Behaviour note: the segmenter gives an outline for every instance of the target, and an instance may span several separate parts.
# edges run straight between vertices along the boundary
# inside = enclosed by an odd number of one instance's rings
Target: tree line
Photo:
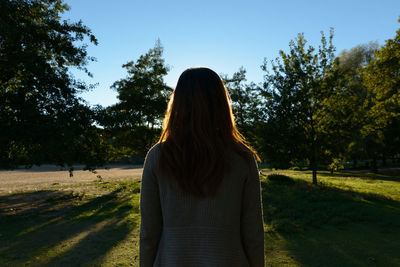
[[[29,166],[50,163],[69,167],[72,176],[72,165],[78,163],[85,164],[85,168],[95,172],[95,168],[122,158],[143,157],[151,146],[157,141],[161,131],[161,124],[172,89],[163,80],[170,70],[163,57],[163,48],[160,41],[144,55],[123,65],[128,75],[114,83],[110,88],[117,91],[118,102],[108,107],[98,105],[91,107],[76,94],[94,87],[76,79],[70,71],[73,67],[92,76],[86,65],[95,59],[87,54],[87,44],[98,45],[98,41],[89,28],[81,22],[61,21],[60,15],[70,8],[60,0],[0,0],[0,168],[11,169],[21,165]],[[351,162],[355,165],[367,161],[371,170],[377,170],[379,159],[384,165],[388,159],[398,160],[400,155],[400,126],[399,122],[400,106],[400,29],[381,46],[374,42],[357,46],[341,52],[335,57],[336,49],[333,44],[334,33],[332,28],[327,38],[322,31],[319,47],[315,47],[307,44],[304,34],[299,34],[289,44],[288,51],[281,50],[275,60],[263,62],[264,81],[260,85],[246,80],[246,70],[242,67],[232,76],[221,74],[226,86],[230,93],[237,126],[259,153],[263,161],[276,168],[307,167],[313,171],[313,182],[317,184],[317,170],[320,165],[328,166],[333,171],[341,168],[343,162]]]

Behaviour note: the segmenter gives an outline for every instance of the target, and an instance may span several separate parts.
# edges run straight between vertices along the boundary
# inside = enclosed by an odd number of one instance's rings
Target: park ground
[[[141,168],[137,166],[109,166],[111,169],[99,169],[94,173],[76,168],[74,176],[70,177],[68,171],[59,169],[53,166],[42,166],[31,169],[20,169],[12,171],[0,171],[0,266],[138,266],[138,259],[140,216],[139,205]],[[266,266],[400,266],[400,169],[391,168],[372,173],[365,171],[343,171],[332,174],[328,172],[319,172],[319,185],[315,186],[311,184],[311,173],[306,171],[272,170],[263,169],[261,175],[264,221]]]

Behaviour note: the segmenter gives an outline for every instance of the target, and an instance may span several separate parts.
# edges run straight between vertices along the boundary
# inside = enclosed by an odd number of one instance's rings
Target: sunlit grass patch
[[[352,191],[356,192],[373,194],[400,202],[400,174],[379,174],[355,172],[337,172],[332,175],[328,172],[318,172],[318,182],[328,187]],[[310,182],[312,181],[312,175],[310,172],[288,171],[278,171],[278,173],[286,174],[291,177]]]
[[[139,179],[134,179],[136,180],[128,181],[114,181],[100,182],[98,183],[99,187],[107,189],[122,191],[126,191],[131,193],[136,194],[140,193],[141,184],[141,180]]]

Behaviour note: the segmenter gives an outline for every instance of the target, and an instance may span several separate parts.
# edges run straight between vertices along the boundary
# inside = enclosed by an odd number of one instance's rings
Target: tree
[[[109,147],[100,135],[99,130],[93,125],[92,110],[85,104],[83,99],[76,97],[77,92],[92,89],[88,85],[75,79],[68,70],[75,68],[91,75],[86,66],[88,62],[95,59],[87,55],[87,46],[85,39],[97,46],[97,40],[89,28],[83,25],[81,21],[74,23],[60,20],[60,14],[66,11],[70,8],[60,0],[12,0],[0,2],[0,156],[0,168],[13,168],[19,165],[33,166],[33,164],[52,163],[63,166],[66,164],[70,166],[77,161],[84,163],[88,169],[96,165],[101,165],[109,159]]]
[[[371,143],[381,147],[385,147],[386,151],[394,155],[400,152],[400,138],[398,133],[400,132],[400,94],[399,90],[400,86],[400,28],[393,39],[388,39],[382,47],[377,51],[373,60],[368,65],[365,70],[364,77],[364,84],[368,89],[367,100],[365,104],[367,111],[367,120],[363,128],[363,134],[372,140]],[[372,154],[375,163],[378,150]]]
[[[113,134],[110,134],[116,137],[115,145],[120,148],[128,149],[131,153],[138,155],[144,155],[158,138],[161,131],[161,123],[167,107],[168,99],[173,90],[164,83],[164,76],[168,73],[169,69],[162,58],[163,48],[159,40],[158,40],[153,48],[148,51],[145,55],[140,56],[136,62],[130,61],[122,66],[128,71],[128,76],[116,82],[110,87],[118,92],[119,103],[106,108],[98,122]]]
[[[365,122],[365,110],[364,105],[367,95],[367,89],[363,84],[363,72],[365,68],[372,60],[375,52],[378,48],[377,42],[369,42],[371,43],[356,46],[348,50],[343,50],[335,60],[334,64],[327,78],[332,86],[332,90],[328,99],[326,98],[324,115],[326,132],[330,135],[329,141],[333,158],[337,158],[349,160],[352,159],[356,165],[356,160],[366,156],[367,147],[365,137],[362,135],[361,130]]]
[[[302,161],[309,161],[313,172],[313,183],[317,185],[317,164],[323,160],[325,148],[324,147],[326,136],[323,130],[324,104],[330,93],[332,85],[327,82],[326,77],[332,67],[335,49],[332,44],[333,28],[331,30],[328,43],[322,31],[321,44],[316,52],[313,46],[306,47],[306,41],[303,34],[298,34],[297,38],[289,43],[289,52],[280,51],[280,59],[271,62],[273,74],[268,71],[268,65],[266,60],[261,68],[266,72],[263,91],[267,98],[267,106],[268,122],[265,133],[266,144],[269,148],[269,155],[271,159],[275,156],[281,160]]]
[[[236,124],[239,130],[251,144],[257,147],[257,132],[259,124],[263,121],[263,115],[262,108],[263,104],[260,97],[258,95],[259,89],[257,85],[252,82],[250,83],[246,83],[246,70],[242,67],[230,77],[226,75],[221,75],[225,85],[229,92],[232,102],[232,108]]]

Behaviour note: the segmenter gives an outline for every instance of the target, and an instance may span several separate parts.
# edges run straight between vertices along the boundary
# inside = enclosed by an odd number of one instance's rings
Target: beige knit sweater
[[[153,266],[194,267],[206,267],[219,266],[223,267],[248,266],[265,266],[264,253],[264,235],[260,180],[256,160],[250,166],[236,153],[231,154],[232,166],[229,174],[224,177],[216,197],[199,200],[191,196],[183,196],[179,191],[177,182],[172,183],[174,192],[170,190],[167,179],[158,173],[157,166],[159,151],[159,145],[157,142],[148,152],[145,160],[141,186],[140,208],[141,214],[139,259],[141,267]]]

